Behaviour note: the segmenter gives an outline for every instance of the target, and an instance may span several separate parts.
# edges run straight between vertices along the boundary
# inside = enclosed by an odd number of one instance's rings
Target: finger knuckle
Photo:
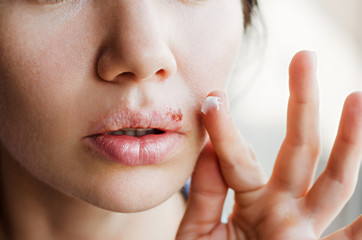
[[[352,195],[355,189],[356,181],[350,174],[345,174],[335,169],[327,169],[325,173],[330,180],[335,184],[339,185],[339,189],[343,190],[343,195],[347,197],[348,198]]]
[[[288,148],[295,149],[304,149],[308,154],[309,155],[314,158],[319,158],[321,154],[322,150],[321,143],[319,137],[308,138],[300,137],[287,137],[284,142],[288,147]]]

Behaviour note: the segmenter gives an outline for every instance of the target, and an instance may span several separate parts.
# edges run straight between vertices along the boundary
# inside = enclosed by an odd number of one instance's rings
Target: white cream
[[[202,105],[201,112],[206,115],[206,114],[210,109],[217,108],[217,111],[219,111],[220,105],[222,102],[220,101],[220,97],[210,96],[206,98],[204,104]]]

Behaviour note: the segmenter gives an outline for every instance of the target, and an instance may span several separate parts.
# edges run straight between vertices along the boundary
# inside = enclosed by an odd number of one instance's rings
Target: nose
[[[141,80],[150,79],[161,80],[165,80],[175,73],[176,69],[176,60],[169,46],[166,32],[159,18],[156,6],[151,5],[153,1],[143,0],[131,1],[112,1],[116,4],[106,14],[112,13],[106,19],[107,42],[103,48],[97,62],[97,73],[103,81],[118,82],[126,79]]]

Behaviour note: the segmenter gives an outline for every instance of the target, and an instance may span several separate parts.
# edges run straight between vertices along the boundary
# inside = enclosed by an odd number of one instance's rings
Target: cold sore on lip
[[[172,117],[170,118],[174,121],[178,122],[182,121],[183,117],[183,113],[182,115],[181,110],[180,110],[176,113],[172,111],[169,111],[167,114],[167,115]]]

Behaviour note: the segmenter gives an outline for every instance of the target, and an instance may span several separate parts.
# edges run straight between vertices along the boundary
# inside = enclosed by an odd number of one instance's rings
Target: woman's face
[[[243,26],[242,11],[240,0],[73,0],[56,1],[34,0],[0,0],[0,139],[3,148],[33,175],[63,193],[79,198],[97,206],[114,211],[129,212],[144,210],[156,206],[178,191],[190,175],[206,137],[200,118],[200,108],[206,95],[214,89],[224,89],[237,55],[241,43]],[[138,128],[139,136],[128,136],[136,133]]]

